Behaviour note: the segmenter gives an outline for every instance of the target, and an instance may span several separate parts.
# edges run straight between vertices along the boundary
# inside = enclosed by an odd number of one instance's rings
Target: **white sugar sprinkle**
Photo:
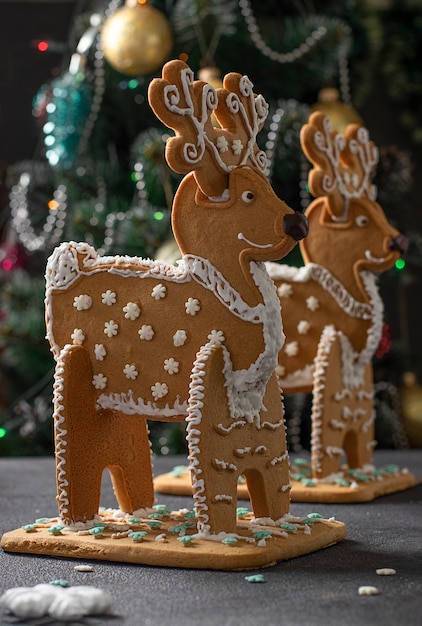
[[[358,590],[359,595],[376,595],[380,593],[378,589],[376,587],[372,586],[360,586]]]
[[[92,566],[88,565],[76,565],[74,568],[75,571],[86,572],[90,572],[94,571]]]
[[[376,574],[382,576],[387,576],[396,575],[396,570],[392,568],[380,568],[376,570]]]

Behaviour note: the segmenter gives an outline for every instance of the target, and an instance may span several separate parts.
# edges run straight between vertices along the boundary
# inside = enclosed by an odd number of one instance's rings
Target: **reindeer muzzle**
[[[408,239],[405,235],[401,234],[396,237],[392,238],[389,243],[389,250],[393,251],[397,251],[402,255],[406,253],[408,249],[409,244],[409,240]]]
[[[307,236],[309,231],[309,226],[307,218],[299,211],[296,211],[292,214],[286,214],[283,219],[283,227],[286,234],[291,237],[296,241],[300,240]]]

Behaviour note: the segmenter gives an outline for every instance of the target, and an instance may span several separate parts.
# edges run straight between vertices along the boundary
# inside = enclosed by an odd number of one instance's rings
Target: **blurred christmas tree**
[[[51,399],[53,360],[44,337],[43,291],[45,262],[57,242],[68,240],[87,241],[104,254],[123,254],[174,259],[169,220],[173,195],[180,179],[170,171],[164,160],[164,146],[168,130],[161,126],[149,108],[146,93],[151,78],[161,74],[161,65],[169,58],[187,55],[191,68],[215,86],[221,85],[221,76],[232,70],[249,75],[270,106],[270,116],[260,138],[269,160],[271,181],[277,193],[295,209],[304,209],[309,201],[306,185],[308,166],[299,149],[299,131],[312,106],[326,111],[339,131],[359,117],[351,104],[358,109],[364,103],[384,55],[383,34],[395,30],[389,19],[396,8],[378,10],[376,4],[351,0],[344,3],[316,0],[312,3],[275,0],[126,0],[80,2],[64,49],[62,70],[33,96],[33,114],[37,122],[42,145],[32,160],[13,164],[2,178],[2,192],[7,188],[8,200],[2,197],[3,207],[10,207],[10,219],[2,232],[0,256],[2,290],[0,344],[1,348],[0,455],[43,454],[52,451]],[[402,230],[406,216],[395,211],[411,183],[409,155],[387,147],[378,171],[389,217]],[[287,399],[291,446],[297,449],[306,444],[308,433],[302,417],[308,413],[308,398]],[[168,453],[184,450],[183,429],[153,424],[151,433],[154,450]],[[389,75],[404,63],[402,47],[395,56],[389,53],[384,70]],[[396,397],[383,403],[397,419]],[[297,252],[287,262],[300,264]],[[415,34],[422,25],[412,21]],[[418,116],[412,100],[412,114]]]

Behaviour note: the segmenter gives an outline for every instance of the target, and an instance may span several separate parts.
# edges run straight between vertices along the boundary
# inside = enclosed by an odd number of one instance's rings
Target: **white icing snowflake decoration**
[[[320,306],[319,299],[314,296],[309,296],[306,300],[306,305],[309,310],[313,311],[313,312],[317,310]]]
[[[164,370],[168,372],[171,375],[175,374],[179,372],[179,362],[177,361],[172,357],[168,358],[170,359],[165,359],[164,364]]]
[[[222,135],[218,137],[216,144],[218,149],[220,153],[224,153],[228,151],[228,149],[229,145],[226,138]]]
[[[156,400],[160,399],[164,397],[168,394],[168,387],[166,383],[163,383],[157,382],[151,387],[151,391],[154,399]]]
[[[129,380],[134,380],[138,377],[138,372],[135,365],[131,364],[126,364],[124,367],[123,372],[126,378],[131,379]]]
[[[123,310],[125,314],[125,318],[128,319],[132,320],[132,321],[138,318],[141,312],[140,308],[136,303],[132,302],[128,302],[124,308],[123,306]]]
[[[85,334],[82,329],[77,328],[76,327],[71,335],[72,340],[74,345],[82,345],[85,340]]]
[[[224,331],[212,330],[208,336],[208,338],[212,344],[217,345],[217,346],[222,344],[225,340],[225,338],[223,332]]]
[[[293,289],[291,285],[287,283],[282,283],[277,289],[278,296],[282,298],[284,297],[287,298],[291,297],[292,293],[293,293]]]
[[[104,333],[110,338],[118,334],[118,324],[113,320],[109,320],[111,321],[105,322],[104,329]]]
[[[102,303],[106,305],[110,306],[116,303],[116,293],[110,290],[105,291],[107,292],[102,293]]]
[[[234,154],[236,155],[240,155],[242,151],[243,147],[243,145],[240,139],[234,139],[232,143],[232,149]]]
[[[184,345],[186,343],[187,339],[187,334],[185,330],[177,330],[175,334],[173,336],[173,343],[175,347],[180,347]]]
[[[297,330],[299,334],[307,334],[309,331],[311,324],[306,320],[301,320],[297,325]]]
[[[74,299],[73,306],[79,311],[88,310],[92,305],[92,297],[86,294],[82,294],[80,295],[75,297]]]
[[[162,283],[155,285],[151,293],[151,296],[156,300],[162,299],[166,296],[166,292],[167,288]]]
[[[293,341],[288,343],[285,345],[285,352],[287,356],[296,356],[298,352],[298,345],[297,341]]]
[[[105,348],[103,344],[95,344],[94,353],[95,351],[95,356],[96,360],[103,361],[107,353]]]
[[[151,341],[154,335],[154,331],[151,325],[144,325],[138,330],[138,334],[141,340]]]
[[[93,386],[97,389],[101,390],[105,388],[107,383],[107,379],[103,374],[99,373],[94,375],[92,381]]]
[[[185,303],[185,305],[186,313],[190,315],[195,316],[198,311],[200,311],[200,303],[198,299],[194,298],[188,298],[188,299]]]

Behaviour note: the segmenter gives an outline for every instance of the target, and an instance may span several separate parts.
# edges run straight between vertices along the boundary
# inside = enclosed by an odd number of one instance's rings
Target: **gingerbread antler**
[[[263,97],[253,93],[253,85],[247,77],[236,73],[229,73],[224,80],[224,88],[216,90],[210,85],[202,81],[194,81],[193,71],[182,61],[172,61],[164,66],[161,79],[153,80],[149,88],[149,101],[157,117],[176,132],[176,136],[169,139],[166,146],[166,160],[173,170],[183,174],[194,170],[197,183],[203,193],[209,197],[222,195],[228,186],[227,181],[229,172],[236,167],[247,165],[255,167],[264,172],[267,165],[265,153],[259,149],[256,143],[257,134],[262,128],[268,113],[268,106]],[[211,118],[213,112],[221,127],[217,128],[213,127]]]
[[[308,124],[301,129],[301,141],[304,152],[314,166],[309,175],[309,183],[311,191],[314,196],[325,196],[327,200],[327,207],[333,221],[343,222],[347,221],[351,199],[359,199],[366,195],[369,200],[376,201],[377,189],[371,182],[371,174],[378,163],[378,151],[373,142],[369,140],[369,133],[364,127],[354,124],[348,126],[344,136],[332,129],[329,118],[319,111],[310,116]]]

